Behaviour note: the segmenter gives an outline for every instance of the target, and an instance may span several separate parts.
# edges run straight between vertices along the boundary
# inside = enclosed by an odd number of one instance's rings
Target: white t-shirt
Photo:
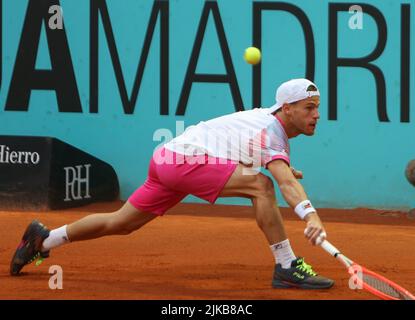
[[[269,162],[278,159],[282,159],[290,164],[290,151],[288,138],[284,129],[282,121],[278,117],[271,114],[272,110],[269,108],[256,108],[251,110],[237,112],[206,121],[201,121],[197,125],[189,126],[183,133],[164,145],[165,148],[180,154],[188,156],[195,155],[206,154],[213,157],[237,161],[247,166],[251,166],[255,168],[261,166],[266,167]]]

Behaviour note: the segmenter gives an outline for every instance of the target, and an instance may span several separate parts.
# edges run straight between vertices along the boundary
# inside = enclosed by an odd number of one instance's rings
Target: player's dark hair
[[[306,90],[307,92],[312,91],[317,91],[317,90],[316,86],[312,85],[309,85]]]

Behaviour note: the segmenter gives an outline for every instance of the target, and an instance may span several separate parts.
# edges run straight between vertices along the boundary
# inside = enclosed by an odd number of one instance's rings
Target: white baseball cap
[[[288,81],[281,84],[276,91],[276,103],[271,107],[271,113],[279,109],[286,103],[291,103],[308,98],[314,96],[320,96],[320,93],[316,85],[308,79],[301,78],[299,79],[293,79]]]

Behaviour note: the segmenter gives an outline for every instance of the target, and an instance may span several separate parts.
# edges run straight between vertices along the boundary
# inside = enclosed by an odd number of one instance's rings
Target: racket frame
[[[347,257],[343,254],[334,246],[325,239],[320,245],[324,250],[334,257],[344,265],[347,269],[349,274],[354,277],[356,281],[359,288],[362,288],[379,297],[384,300],[399,300],[399,299],[388,295],[380,291],[363,281],[362,277],[357,274],[360,271],[365,274],[369,275],[382,281],[414,300],[415,300],[415,296],[413,295],[407,290],[390,280],[360,265],[356,263]]]

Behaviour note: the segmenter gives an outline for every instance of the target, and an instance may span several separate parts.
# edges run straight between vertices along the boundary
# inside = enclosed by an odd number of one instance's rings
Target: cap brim
[[[274,104],[274,105],[270,107],[271,111],[271,113],[276,111],[282,107],[282,105],[278,103]]]

